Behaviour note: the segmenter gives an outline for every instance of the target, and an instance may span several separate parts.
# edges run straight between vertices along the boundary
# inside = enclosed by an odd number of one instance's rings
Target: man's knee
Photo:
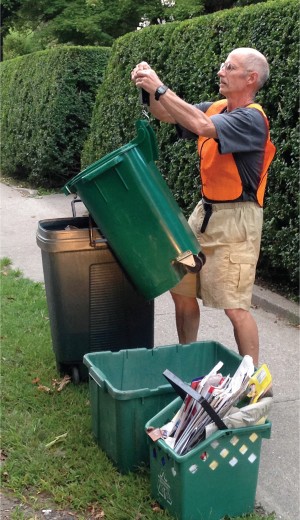
[[[171,295],[176,307],[179,308],[189,308],[193,307],[198,306],[198,302],[196,298],[182,295],[174,293],[170,290]]]
[[[248,311],[244,309],[238,308],[236,309],[225,309],[224,311],[226,315],[230,320],[233,324],[233,325],[238,324],[245,320],[249,315],[249,311]]]

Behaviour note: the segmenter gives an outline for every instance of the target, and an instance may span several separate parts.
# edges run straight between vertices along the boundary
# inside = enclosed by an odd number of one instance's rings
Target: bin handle
[[[76,211],[75,204],[79,202],[83,202],[82,201],[80,198],[76,198],[78,197],[77,194],[76,194],[71,202],[72,215],[74,219],[76,216]]]
[[[102,388],[101,384],[98,379],[96,379],[94,375],[91,371],[90,369],[89,376],[99,387],[100,388]]]
[[[89,231],[90,245],[95,248],[97,248],[97,244],[100,244],[107,243],[107,239],[105,238],[95,239],[93,235],[93,220],[90,214],[89,217]]]
[[[154,161],[158,159],[158,147],[155,133],[153,129],[150,125],[148,121],[142,120],[138,120],[136,123],[136,127],[138,135],[137,137],[137,141],[140,145],[143,154],[147,161],[150,162]]]
[[[82,177],[81,181],[84,182],[90,181],[92,180],[100,174],[111,168],[115,167],[118,164],[123,161],[123,156],[119,155],[106,162],[101,166],[99,168],[95,168],[92,172],[88,172]]]
[[[106,381],[105,379],[101,379],[97,373],[96,373],[94,368],[92,365],[89,369],[89,376],[99,387],[99,388],[103,389],[104,392],[107,392],[107,388]]]

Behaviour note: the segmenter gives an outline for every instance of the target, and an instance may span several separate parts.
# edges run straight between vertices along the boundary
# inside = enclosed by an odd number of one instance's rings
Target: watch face
[[[158,87],[155,93],[155,99],[158,100],[161,95],[165,93],[168,89],[168,87],[164,85],[162,85]]]

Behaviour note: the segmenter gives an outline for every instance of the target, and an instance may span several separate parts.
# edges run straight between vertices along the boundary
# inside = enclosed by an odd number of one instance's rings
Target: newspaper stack
[[[233,376],[224,376],[218,371],[222,368],[223,363],[219,362],[208,375],[201,379],[192,381],[191,387],[203,398],[207,401],[220,418],[224,417],[232,407],[246,395],[249,381],[254,372],[254,367],[252,358],[246,355]],[[181,407],[171,422],[161,428],[162,433],[166,443],[179,455],[183,455],[190,451],[196,445],[205,438],[205,429],[208,424],[213,422],[211,417],[200,403],[187,394]]]

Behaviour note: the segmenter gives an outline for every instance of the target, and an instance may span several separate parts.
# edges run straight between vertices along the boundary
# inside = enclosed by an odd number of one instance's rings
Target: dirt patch
[[[0,498],[0,516],[1,520],[11,520],[14,512],[14,518],[17,518],[17,514],[23,518],[27,520],[77,520],[78,516],[74,513],[60,510],[50,509],[42,509],[39,511],[35,511],[29,507],[23,504],[19,501],[11,496],[7,494],[1,493]]]
[[[18,518],[15,513],[18,513],[26,520],[78,520],[79,518],[77,514],[67,511],[51,509],[42,509],[39,511],[35,511],[29,507],[20,503],[19,501],[10,495],[1,493],[0,496],[0,516],[1,520],[11,520],[13,512],[15,514],[14,518]],[[270,515],[264,511],[263,507],[257,504],[255,508],[254,512],[262,517]],[[102,515],[94,511],[94,512],[84,517],[87,520],[93,520],[102,518]],[[276,518],[274,514],[274,520]]]

